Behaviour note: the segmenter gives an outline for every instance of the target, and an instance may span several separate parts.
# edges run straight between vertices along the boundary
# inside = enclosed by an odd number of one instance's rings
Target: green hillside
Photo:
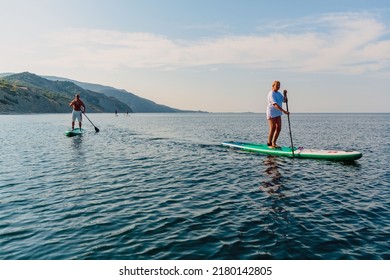
[[[106,95],[82,88],[71,82],[67,81],[52,81],[28,72],[17,74],[4,77],[0,79],[0,113],[63,113],[70,112],[69,102],[73,99],[77,92],[85,102],[87,108],[87,112],[114,112],[115,110],[125,112],[132,112],[131,107],[115,98],[106,96]]]

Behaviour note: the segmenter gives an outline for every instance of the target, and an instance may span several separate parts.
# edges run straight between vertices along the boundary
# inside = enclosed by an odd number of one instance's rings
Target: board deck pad
[[[317,159],[334,160],[343,161],[351,161],[356,160],[362,157],[362,153],[355,151],[324,150],[316,149],[309,149],[300,147],[298,148],[294,147],[294,150],[290,147],[271,148],[264,144],[250,143],[229,141],[227,142],[223,142],[222,146],[228,147],[250,152],[254,152],[268,155],[290,157],[302,158]]]
[[[65,131],[65,135],[69,137],[80,135],[81,135],[86,131],[83,129],[75,128],[74,130],[70,129]]]

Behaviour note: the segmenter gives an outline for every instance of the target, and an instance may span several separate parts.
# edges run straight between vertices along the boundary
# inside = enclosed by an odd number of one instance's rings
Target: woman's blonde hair
[[[276,81],[278,80],[274,81],[272,84],[272,88],[273,87],[277,84],[280,84],[280,81]]]

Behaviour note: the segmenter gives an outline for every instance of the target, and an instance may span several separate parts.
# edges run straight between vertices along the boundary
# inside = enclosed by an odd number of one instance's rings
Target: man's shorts
[[[74,122],[76,119],[80,122],[82,122],[82,113],[81,111],[77,111],[73,110],[72,115],[72,121]]]

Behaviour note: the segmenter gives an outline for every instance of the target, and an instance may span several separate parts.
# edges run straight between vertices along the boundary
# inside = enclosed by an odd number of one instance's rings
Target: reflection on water
[[[81,135],[79,136],[77,136],[71,137],[70,147],[70,151],[69,151],[73,159],[74,159],[80,164],[85,164],[86,162],[86,153],[85,148],[83,144],[83,136]]]
[[[282,197],[283,196],[284,196],[281,192],[283,188],[283,184],[281,182],[282,175],[279,171],[278,165],[276,157],[272,156],[267,156],[264,160],[264,166],[266,167],[265,172],[265,177],[266,179],[260,187],[260,190],[270,195],[277,194]]]
[[[72,143],[71,147],[77,151],[82,147],[82,141],[83,137],[81,136],[74,136],[76,137],[71,137],[71,145]]]

